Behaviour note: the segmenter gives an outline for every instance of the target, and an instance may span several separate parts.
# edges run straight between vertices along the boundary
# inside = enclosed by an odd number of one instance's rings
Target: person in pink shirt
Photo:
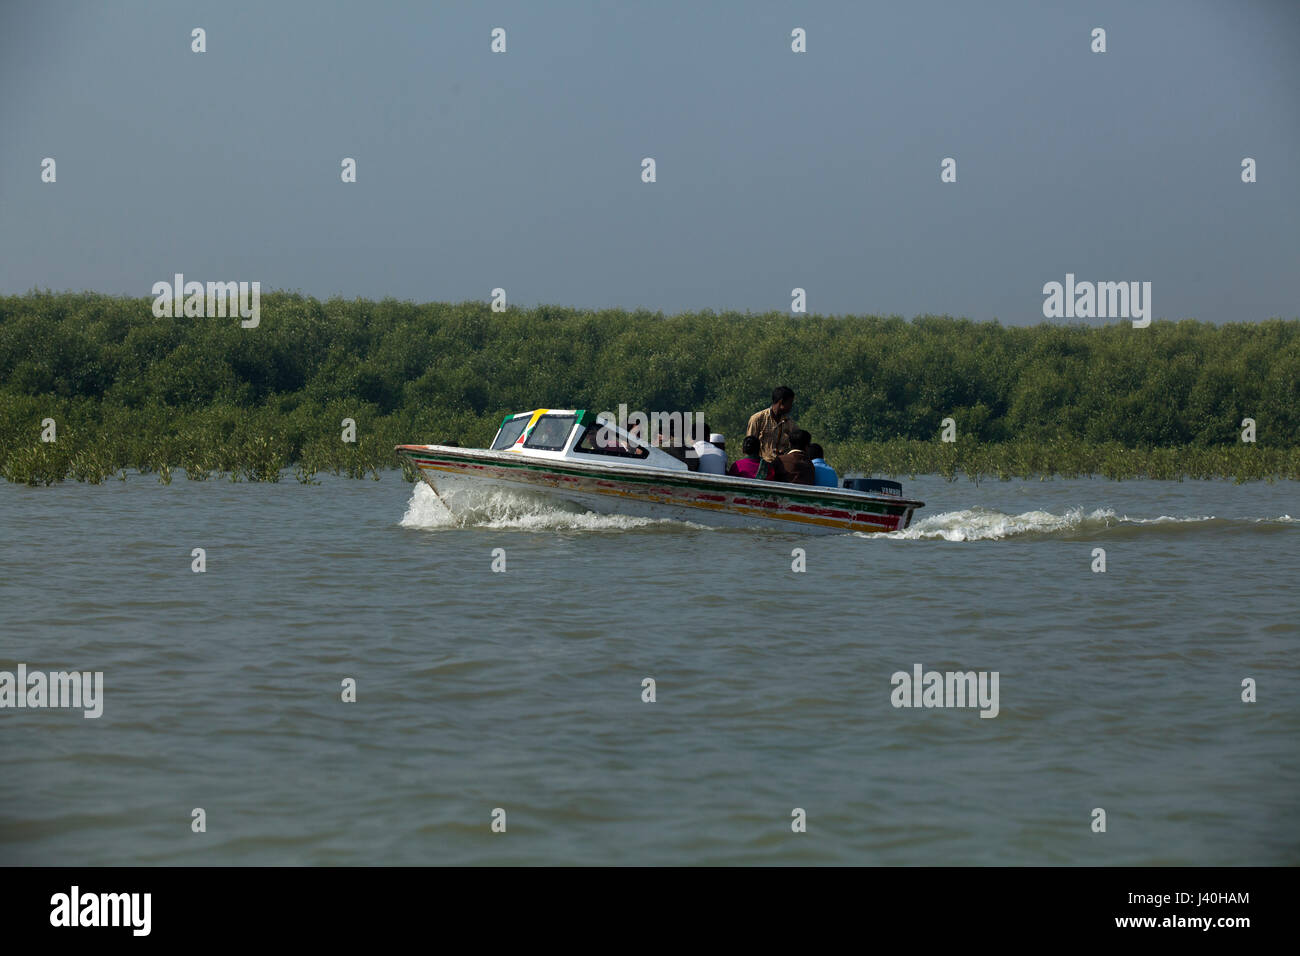
[[[760,450],[760,444],[758,436],[745,436],[742,445],[742,457],[733,462],[727,472],[728,475],[752,479],[758,477],[760,462],[759,454]]]

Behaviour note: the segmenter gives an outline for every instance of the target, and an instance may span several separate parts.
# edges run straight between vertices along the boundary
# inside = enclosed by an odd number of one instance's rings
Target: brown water
[[[0,863],[80,864],[477,863],[1300,864],[1300,600],[1300,500],[1296,485],[1080,481],[973,484],[925,477],[904,486],[928,505],[905,535],[809,537],[782,531],[729,531],[517,507],[497,498],[470,522],[451,521],[434,498],[388,473],[381,482],[326,479],[322,485],[128,482],[35,489],[0,483],[0,669],[103,671],[103,716],[67,709],[0,709]],[[986,719],[977,708],[894,708],[891,674],[923,669],[998,672],[998,716]],[[1258,682],[1258,703],[1241,702],[1243,678]],[[807,833],[791,832],[794,808],[806,810]],[[192,548],[206,549],[206,572],[192,572]],[[193,808],[205,809],[207,832],[191,832]],[[340,700],[343,679],[356,679],[356,703]],[[1107,832],[1090,831],[1096,807],[1107,811]],[[494,808],[506,811],[506,833],[491,832]],[[1106,549],[1107,572],[1092,572],[1095,547]],[[794,548],[805,549],[806,572],[791,571]],[[644,678],[656,681],[656,702],[642,702]],[[507,571],[490,570],[498,547]]]

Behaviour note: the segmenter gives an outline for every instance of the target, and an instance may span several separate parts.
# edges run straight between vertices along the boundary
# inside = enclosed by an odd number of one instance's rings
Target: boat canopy
[[[540,457],[590,461],[613,465],[628,465],[688,471],[686,464],[659,448],[651,446],[641,435],[630,434],[612,419],[607,419],[590,410],[550,409],[542,408],[505,416],[490,446],[491,450]]]

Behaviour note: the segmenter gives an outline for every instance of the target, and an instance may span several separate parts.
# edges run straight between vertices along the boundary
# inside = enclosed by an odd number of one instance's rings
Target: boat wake
[[[1212,515],[1133,517],[1105,508],[1086,511],[1080,506],[1058,514],[1040,510],[1014,514],[978,507],[917,518],[906,531],[880,534],[855,533],[857,537],[903,540],[942,540],[960,542],[1042,537],[1086,539],[1161,535],[1170,536],[1211,531],[1219,533],[1297,531],[1297,519],[1289,515],[1267,518],[1225,518]],[[423,482],[416,483],[400,526],[428,530],[476,528],[540,532],[573,531],[605,532],[639,530],[718,530],[689,521],[621,515],[597,514],[555,498],[515,489],[485,488],[467,484],[438,494]]]
[[[400,525],[406,528],[437,530],[462,528],[501,529],[532,531],[622,531],[661,527],[713,530],[691,522],[620,515],[596,514],[547,496],[533,495],[521,491],[497,489],[465,488],[438,494],[423,482],[417,482]]]
[[[1210,515],[1138,518],[1121,515],[1109,508],[1085,512],[1083,508],[1070,509],[1059,515],[1044,511],[1031,511],[1016,515],[978,508],[941,513],[916,520],[906,531],[889,533],[883,537],[901,540],[928,540],[967,541],[996,540],[1026,536],[1078,537],[1147,535],[1157,533],[1172,535],[1203,532],[1207,530],[1235,530],[1280,531],[1294,528],[1298,520],[1289,515],[1270,518],[1223,518]]]

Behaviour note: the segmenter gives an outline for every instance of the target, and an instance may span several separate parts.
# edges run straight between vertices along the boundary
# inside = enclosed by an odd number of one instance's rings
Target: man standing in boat
[[[749,419],[746,435],[757,437],[760,444],[760,458],[770,464],[779,456],[790,451],[794,423],[790,416],[792,411],[795,394],[788,386],[779,386],[773,390],[771,406],[756,413]]]

